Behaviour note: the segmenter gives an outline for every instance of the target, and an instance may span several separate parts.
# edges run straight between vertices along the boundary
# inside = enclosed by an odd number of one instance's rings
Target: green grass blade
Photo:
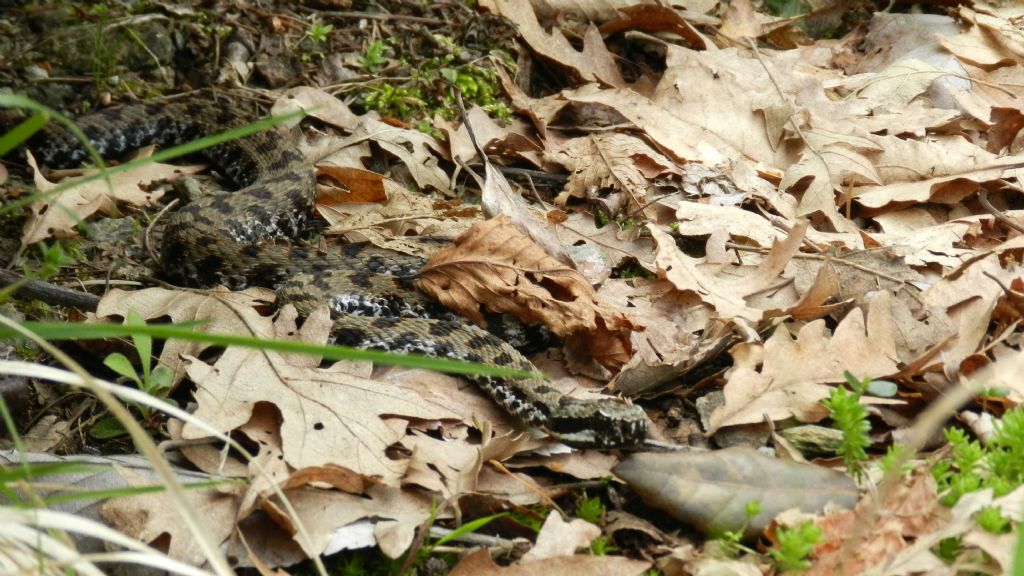
[[[49,119],[49,115],[45,113],[38,113],[23,121],[6,133],[0,136],[0,157],[2,157],[28,139],[36,132],[45,125]]]
[[[436,546],[440,546],[465,534],[474,532],[496,519],[506,516],[506,513],[500,513],[476,519],[466,523],[447,534],[432,545]]]
[[[200,332],[174,325],[158,325],[128,326],[116,324],[89,324],[50,322],[22,322],[23,327],[49,340],[85,340],[123,337],[144,334],[159,338],[176,338],[225,346],[240,346],[280,352],[316,355],[331,360],[367,360],[380,364],[427,369],[446,373],[543,379],[543,374],[507,369],[486,365],[414,355],[403,355],[338,346],[313,344],[286,340],[275,340],[227,334]],[[11,328],[0,326],[0,338],[16,338],[20,335]]]

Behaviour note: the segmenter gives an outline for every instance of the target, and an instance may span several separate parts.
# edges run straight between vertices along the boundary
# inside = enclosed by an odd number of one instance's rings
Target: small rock
[[[46,69],[36,65],[29,65],[24,70],[24,74],[27,80],[34,81],[43,80],[49,77],[49,73]]]
[[[295,55],[283,53],[273,55],[263,52],[257,58],[255,64],[256,69],[266,82],[269,88],[277,88],[295,85],[301,81],[302,73],[301,60]]]

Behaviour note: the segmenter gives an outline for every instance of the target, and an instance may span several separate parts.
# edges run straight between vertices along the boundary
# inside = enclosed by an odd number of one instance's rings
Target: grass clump
[[[992,489],[995,497],[1006,495],[1024,483],[1024,410],[1015,408],[1006,412],[1000,422],[993,437],[984,445],[975,440],[970,439],[964,430],[957,428],[946,429],[944,434],[951,447],[951,457],[935,462],[931,471],[942,497],[941,502],[949,507],[955,505],[964,494],[987,488]]]

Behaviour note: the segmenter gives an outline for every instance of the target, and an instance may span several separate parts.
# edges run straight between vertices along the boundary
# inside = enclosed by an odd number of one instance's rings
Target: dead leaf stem
[[[978,192],[978,198],[979,202],[986,211],[999,221],[1020,233],[1024,233],[1024,227],[1004,214],[1002,211],[993,206],[989,200],[987,190],[982,190]]]
[[[176,198],[169,203],[164,208],[160,210],[146,228],[144,234],[144,246],[152,261],[157,262],[161,261],[152,245],[151,236],[152,231],[157,223],[171,210],[179,203],[179,199]]]
[[[564,516],[567,516],[565,512],[550,496],[546,490],[535,483],[519,476],[513,473],[509,470],[501,463],[494,459],[487,461],[490,465],[500,472],[506,475],[515,481],[521,484],[529,490],[534,493],[550,506]]]

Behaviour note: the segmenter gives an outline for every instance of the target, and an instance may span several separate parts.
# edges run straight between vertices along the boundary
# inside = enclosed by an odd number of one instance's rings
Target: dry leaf
[[[335,180],[340,186],[318,182],[317,200],[318,210],[324,205],[352,203],[388,203],[388,196],[386,191],[388,179],[377,173],[363,169],[326,165],[317,165],[317,176]]]
[[[201,171],[203,166],[178,166],[156,163],[148,163],[131,170],[114,174],[110,179],[110,185],[102,178],[80,185],[75,185],[43,201],[34,202],[30,207],[30,215],[25,224],[21,239],[23,247],[51,237],[68,237],[76,234],[74,229],[80,220],[86,219],[98,212],[109,215],[116,213],[116,203],[123,202],[136,206],[154,206],[162,196],[162,191],[148,191],[147,185],[158,180],[171,180]],[[29,155],[29,163],[35,173],[34,182],[39,192],[44,194],[56,188],[58,184],[47,181],[40,173],[33,158]],[[96,170],[89,170],[86,174],[94,174]]]
[[[954,527],[946,523],[951,518],[957,518],[956,523],[965,527],[972,524],[969,513],[965,516],[955,516],[956,510],[949,510],[939,504],[934,481],[928,472],[920,473],[898,485],[888,496],[881,511],[875,518],[875,523],[862,532],[864,539],[853,547],[847,546],[854,525],[867,515],[866,509],[873,505],[870,492],[854,509],[833,512],[816,524],[823,529],[823,543],[816,548],[813,554],[814,564],[807,574],[818,575],[839,574],[843,575],[868,574],[871,567],[886,567],[885,574],[909,573],[899,569],[901,564],[911,572],[936,570],[943,565],[929,549],[943,537],[933,531],[946,531]],[[970,499],[964,499],[962,504],[967,504]],[[916,538],[917,544],[910,545]],[[955,531],[948,536],[956,536]]]
[[[205,561],[205,556],[190,530],[183,524],[177,503],[164,491],[150,494],[115,498],[104,503],[99,513],[105,522],[127,535],[146,543],[154,543],[158,540],[169,539],[167,552],[170,557],[195,565],[202,565]],[[206,529],[216,543],[224,543],[234,531],[237,507],[237,495],[225,487],[186,490],[185,495],[190,507],[204,519]],[[139,486],[152,485],[153,481],[126,469],[120,469],[129,486]]]
[[[643,205],[649,180],[668,171],[675,171],[671,162],[640,139],[632,135],[616,133],[602,133],[568,140],[545,155],[547,159],[558,162],[570,171],[570,177],[563,192],[555,199],[555,203],[564,206],[572,198],[587,198],[589,188],[618,190],[627,192],[632,197],[634,206]]]
[[[238,311],[268,306],[275,300],[274,292],[260,288],[251,288],[241,292],[230,292],[222,288],[212,290],[204,294],[188,291],[179,291],[157,288],[129,291],[114,288],[101,299],[96,312],[97,320],[126,319],[128,311],[134,311],[147,321],[166,318],[177,324],[203,322],[203,329],[211,332],[241,335],[254,335],[253,329],[239,316]],[[169,368],[173,374],[172,383],[176,385],[185,377],[185,356],[199,356],[210,344],[172,339],[165,344],[158,358],[159,364]]]
[[[817,466],[780,460],[748,448],[729,448],[711,452],[639,453],[628,456],[614,470],[645,502],[706,533],[720,534],[724,531],[744,530],[749,537],[760,533],[776,515],[795,506],[806,512],[817,512],[830,502],[851,508],[858,500],[858,491],[852,480],[842,473]],[[751,520],[746,517],[746,505],[755,499],[761,503],[761,512]]]
[[[282,459],[295,469],[335,464],[394,484],[407,464],[387,457],[385,450],[404,435],[406,423],[401,417],[428,420],[455,417],[448,409],[425,401],[417,392],[349,375],[336,367],[323,369],[308,365],[308,357],[301,364],[280,353],[229,346],[216,362],[211,364],[192,358],[188,370],[190,379],[197,383],[195,416],[225,432],[235,429],[250,419],[254,407],[260,402],[271,402],[281,414]],[[251,311],[243,310],[239,313],[262,339],[296,332],[294,315],[281,317],[273,324]],[[204,433],[187,425],[182,435],[187,439],[202,438]]]
[[[576,272],[550,256],[526,237],[506,217],[498,217],[475,226],[451,245],[439,251],[421,271],[418,285],[443,304],[482,325],[481,305],[497,313],[512,313],[525,323],[541,323],[563,338],[577,333],[598,342],[591,350],[615,355],[615,341],[628,350],[629,335],[636,327],[625,315],[601,302],[587,281]]]
[[[763,345],[741,344],[733,349],[734,366],[727,372],[727,382],[724,389],[726,402],[712,413],[709,434],[724,426],[762,422],[765,417],[780,421],[793,416],[804,422],[815,422],[825,417],[826,411],[819,401],[828,395],[829,387],[824,384],[842,382],[844,371],[849,370],[859,378],[878,378],[894,374],[899,371],[894,356],[893,334],[896,329],[887,306],[871,305],[866,324],[863,313],[859,308],[852,309],[836,328],[831,338],[826,333],[824,320],[816,320],[802,327],[794,340],[785,326],[778,328]]]
[[[569,522],[564,521],[559,512],[553,510],[548,515],[538,534],[534,546],[522,557],[521,562],[528,563],[560,557],[572,556],[578,549],[589,548],[593,540],[601,535],[601,529],[596,525],[578,518],[574,519]]]
[[[530,3],[505,0],[494,0],[497,12],[515,23],[524,42],[536,53],[568,68],[583,80],[599,80],[608,85],[619,87],[627,85],[620,74],[614,58],[605,46],[598,28],[591,24],[587,29],[583,38],[583,51],[579,53],[557,27],[548,32],[541,27]]]

